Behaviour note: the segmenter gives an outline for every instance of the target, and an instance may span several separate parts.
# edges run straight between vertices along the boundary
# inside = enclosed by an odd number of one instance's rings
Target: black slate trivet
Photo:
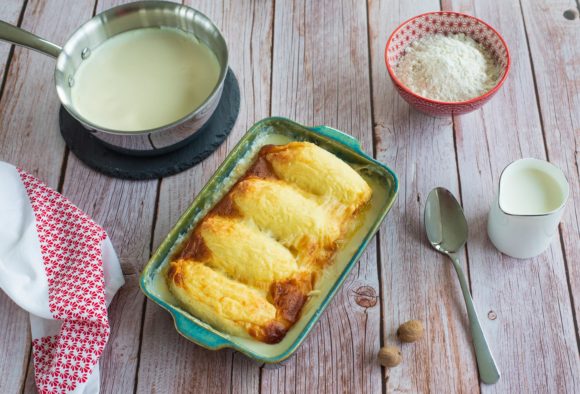
[[[109,176],[126,179],[141,180],[159,178],[181,172],[199,163],[217,149],[230,133],[234,125],[239,112],[240,104],[240,93],[237,80],[230,68],[225,78],[222,96],[214,113],[204,126],[185,145],[170,152],[153,156],[138,156],[120,153],[108,147],[88,131],[61,106],[60,113],[60,130],[66,144],[79,159],[90,167]]]

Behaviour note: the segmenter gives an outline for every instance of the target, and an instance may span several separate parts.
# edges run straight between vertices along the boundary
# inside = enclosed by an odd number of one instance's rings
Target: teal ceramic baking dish
[[[187,339],[208,349],[233,348],[260,362],[275,363],[288,358],[301,344],[318,320],[377,231],[396,198],[398,190],[397,176],[391,169],[364,153],[358,141],[351,136],[326,126],[307,127],[284,118],[273,117],[261,120],[250,128],[178,221],[146,265],[140,277],[140,287],[147,297],[168,311],[173,317],[177,331]],[[217,330],[183,310],[167,288],[164,278],[168,260],[180,242],[196,224],[227,192],[246,170],[261,147],[268,144],[283,144],[291,141],[308,141],[316,144],[336,155],[348,163],[367,180],[373,190],[373,196],[368,208],[358,217],[361,223],[357,230],[336,255],[332,265],[326,269],[317,286],[317,291],[304,306],[301,317],[280,343],[273,345],[265,344],[255,340],[228,335]]]

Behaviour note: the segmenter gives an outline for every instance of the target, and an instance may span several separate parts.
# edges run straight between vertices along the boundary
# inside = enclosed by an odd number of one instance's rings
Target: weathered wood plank
[[[0,391],[5,392],[20,392],[24,386],[27,372],[30,353],[31,339],[29,325],[29,315],[12,301],[9,297],[0,291],[0,309],[1,313],[0,322],[0,329],[2,333],[2,338],[0,342],[0,351],[3,356],[0,366],[0,371],[2,378],[0,385]]]
[[[369,1],[374,120],[373,126],[377,145],[377,158],[390,165],[400,176],[400,195],[380,233],[380,243],[383,319],[383,342],[401,346],[404,362],[398,367],[386,372],[388,392],[477,392],[478,381],[464,304],[455,272],[447,259],[430,248],[425,235],[423,215],[426,196],[435,186],[444,186],[459,197],[459,192],[451,118],[435,119],[419,113],[400,98],[389,78],[384,61],[384,52],[387,39],[393,30],[405,20],[421,13],[439,9],[439,2]],[[411,319],[419,319],[425,323],[426,336],[419,343],[400,345],[396,337],[396,330],[400,324]],[[467,264],[463,255],[462,261],[465,268]]]
[[[468,249],[472,288],[475,303],[482,320],[482,326],[487,335],[500,369],[504,372],[498,384],[491,386],[482,385],[482,392],[578,392],[580,363],[561,247],[559,239],[555,240],[548,251],[536,258],[524,261],[513,259],[499,253],[488,240],[486,227],[489,208],[497,191],[499,177],[503,168],[512,161],[524,157],[546,158],[540,119],[534,93],[534,83],[519,2],[515,0],[491,4],[484,1],[443,1],[444,9],[453,8],[473,14],[485,20],[498,29],[508,42],[512,58],[512,74],[498,95],[478,112],[454,118],[462,196],[471,234]],[[547,42],[553,42],[557,37],[545,35]],[[546,68],[541,73],[555,74]],[[546,108],[546,117],[551,109]]]
[[[339,3],[331,1],[314,2],[298,1],[276,2],[275,12],[272,102],[272,114],[288,117],[309,125],[324,124],[337,128],[353,135],[360,140],[367,153],[373,150],[367,35],[367,12],[364,2],[344,1]],[[380,306],[374,299],[368,301],[368,308],[355,302],[357,290],[364,286],[379,295],[376,241],[373,239],[364,255],[315,328],[295,355],[278,368],[263,368],[262,373],[262,391],[267,392],[353,392],[379,392],[382,386],[380,368],[375,358],[380,345]]]
[[[30,345],[30,337],[28,327],[28,315],[15,304],[2,292],[0,292],[0,309],[2,313],[0,317],[0,332],[4,333],[0,346],[0,354],[5,355],[5,360],[11,360],[11,362],[4,362],[0,363],[0,375],[3,376],[1,387],[3,391],[12,392],[20,391],[23,386],[26,374]],[[16,25],[24,4],[24,1],[18,0],[4,2],[0,8],[0,19]],[[1,41],[0,46],[0,81],[4,81],[11,45]],[[0,150],[2,153],[1,160],[9,160],[9,157],[4,158],[4,150]]]
[[[142,316],[144,312],[144,297],[139,288],[137,275],[150,256],[150,244],[157,192],[158,181],[129,181],[116,179],[105,176],[87,167],[72,154],[69,154],[63,187],[63,194],[72,200],[95,220],[106,229],[120,259],[126,283],[119,291],[109,309],[109,318],[111,326],[111,336],[100,361],[101,371],[101,393],[133,392],[137,371]],[[130,0],[105,0],[97,2],[96,13],[127,2]]]
[[[580,336],[578,321],[580,314],[580,233],[580,111],[580,47],[578,43],[579,25],[578,17],[574,20],[568,20],[563,17],[563,10],[578,9],[578,3],[571,0],[551,1],[549,7],[537,2],[525,1],[521,3],[533,62],[535,79],[538,95],[548,158],[553,163],[562,168],[570,185],[570,196],[560,228],[576,318],[576,334]]]
[[[154,246],[158,245],[204,184],[250,125],[269,114],[270,98],[270,74],[272,31],[272,2],[233,1],[222,3],[210,1],[192,1],[191,5],[208,15],[220,28],[227,40],[230,52],[230,63],[239,81],[242,99],[240,113],[236,126],[227,140],[214,154],[196,167],[178,175],[164,179],[161,183],[157,223],[155,227]],[[259,376],[259,366],[244,356],[230,351],[212,352],[190,343],[176,333],[171,317],[155,304],[147,302],[137,392],[152,392],[156,390],[168,392],[195,392],[218,393],[230,391],[237,392],[254,392],[258,390]]]
[[[28,367],[27,372],[25,376],[24,388],[21,390],[23,394],[34,394],[38,393],[36,386],[34,372],[34,366],[32,358],[32,356],[30,356],[28,362]]]
[[[64,144],[57,129],[58,103],[53,81],[54,59],[23,48],[14,48],[12,60],[8,68],[0,109],[0,159],[14,164],[33,174],[53,188],[58,186],[64,150]],[[0,364],[0,371],[3,377],[1,387],[3,392],[17,392],[22,390],[29,359],[30,341],[28,315],[17,307],[6,297],[2,294],[0,308],[3,312],[0,328],[7,333],[2,338],[2,352],[5,356]],[[51,1],[28,1],[22,23],[23,28],[56,43],[63,43],[80,22],[90,16],[93,1],[83,1],[69,2],[70,11],[66,15],[61,12],[63,2]],[[15,23],[18,16],[14,1],[2,6],[2,11],[11,9],[12,14],[5,16]],[[2,48],[9,46],[2,42]],[[5,319],[11,322],[7,327]]]
[[[59,103],[54,86],[53,77],[55,61],[47,56],[18,46],[14,52],[7,76],[0,113],[0,144],[2,151],[0,159],[8,161],[25,169],[55,189],[58,185],[64,149],[64,143],[59,133],[57,125]],[[22,24],[23,28],[58,44],[62,44],[80,23],[91,16],[92,0],[84,0],[80,2],[69,1],[70,12],[65,14],[61,12],[63,5],[63,1],[29,1]]]
[[[10,23],[14,25],[17,25],[19,17],[22,11],[24,4],[24,0],[9,0],[3,2],[0,6],[0,20]],[[0,41],[0,81],[4,80],[5,73],[10,51],[11,51],[12,47],[8,42]]]

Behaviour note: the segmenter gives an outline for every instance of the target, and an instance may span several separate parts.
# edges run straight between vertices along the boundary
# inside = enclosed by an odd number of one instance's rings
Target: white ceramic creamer
[[[538,255],[547,249],[553,237],[556,233],[569,193],[569,185],[564,175],[560,169],[546,161],[530,158],[526,158],[515,161],[505,168],[500,177],[498,194],[491,207],[488,219],[488,234],[490,239],[499,251],[512,257],[519,258],[530,258]]]

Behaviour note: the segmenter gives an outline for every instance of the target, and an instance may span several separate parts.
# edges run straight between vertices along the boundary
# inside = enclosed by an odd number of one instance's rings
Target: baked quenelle
[[[167,275],[169,289],[187,311],[219,330],[234,335],[253,338],[270,344],[279,343],[299,318],[302,309],[325,268],[332,264],[333,256],[355,226],[357,216],[370,200],[372,191],[366,181],[350,166],[326,150],[307,142],[294,142],[283,145],[267,145],[262,148],[249,169],[205,217],[194,228],[171,259]]]

